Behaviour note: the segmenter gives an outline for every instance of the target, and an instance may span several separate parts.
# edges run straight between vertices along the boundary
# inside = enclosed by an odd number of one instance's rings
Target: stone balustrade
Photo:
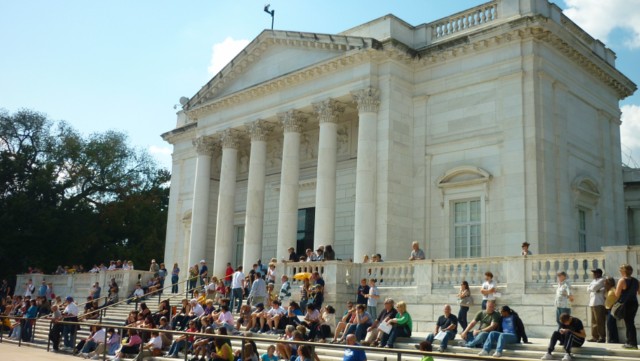
[[[591,279],[591,269],[602,268],[606,275],[619,279],[618,266],[626,262],[633,266],[636,277],[640,277],[640,246],[603,247],[603,252],[532,255],[534,256],[488,257],[464,259],[449,259],[410,261],[389,261],[377,263],[356,263],[340,261],[301,263],[297,262],[287,262],[279,264],[278,272],[292,277],[301,272],[319,272],[325,280],[325,303],[335,305],[338,313],[344,311],[346,300],[354,300],[360,279],[376,277],[382,298],[389,297],[407,302],[414,321],[414,329],[421,331],[431,330],[441,311],[442,305],[448,303],[455,306],[453,311],[457,313],[456,298],[459,284],[465,280],[470,284],[475,305],[471,307],[469,318],[478,311],[481,300],[479,289],[486,271],[491,271],[498,284],[500,295],[498,305],[508,304],[521,314],[531,337],[546,337],[556,327],[554,300],[556,277],[557,272],[565,271],[571,281],[575,295],[575,301],[572,306],[573,314],[583,320],[586,326],[590,327],[588,304],[589,298],[586,288]],[[293,281],[292,299],[299,300],[298,288],[302,281]]]
[[[497,0],[481,5],[439,20],[431,25],[433,39],[437,39],[475,27],[496,20],[498,17],[498,4]]]
[[[101,296],[107,296],[108,292],[107,285],[113,277],[119,287],[119,298],[122,299],[129,296],[133,291],[135,285],[139,280],[145,285],[153,275],[153,272],[138,270],[116,270],[96,273],[82,273],[59,275],[35,274],[23,274],[17,275],[16,288],[16,294],[23,294],[25,285],[29,279],[32,279],[37,291],[43,279],[52,285],[54,294],[61,297],[72,296],[78,302],[84,302],[89,293],[89,291],[95,282],[99,282],[102,289]]]

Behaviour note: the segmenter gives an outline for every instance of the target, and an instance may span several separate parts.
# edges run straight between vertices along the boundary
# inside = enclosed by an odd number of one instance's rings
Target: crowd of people
[[[66,349],[85,357],[95,357],[105,350],[116,361],[127,355],[137,355],[136,360],[162,354],[177,358],[186,353],[191,355],[190,360],[241,360],[241,351],[232,349],[229,339],[214,336],[264,334],[277,335],[278,341],[260,356],[252,340],[244,342],[245,360],[319,360],[312,347],[293,344],[287,341],[325,342],[388,348],[393,348],[398,338],[412,336],[413,322],[406,303],[402,301],[396,303],[392,298],[381,299],[377,278],[366,278],[361,280],[353,300],[347,302],[347,310],[339,316],[331,305],[324,305],[324,280],[317,271],[303,278],[300,287],[299,302],[292,300],[292,285],[287,275],[277,275],[275,258],[265,265],[259,259],[246,274],[242,266],[234,268],[228,263],[223,277],[210,276],[205,259],[189,268],[187,284],[188,297],[175,307],[165,298],[154,312],[143,302],[146,292],[162,289],[169,272],[163,265],[152,260],[150,269],[155,275],[147,285],[138,284],[129,299],[141,302],[139,309],[130,313],[122,325],[145,329],[140,332],[131,330],[124,336],[115,329],[93,329],[91,336],[73,345],[70,336],[74,330],[66,326],[53,327],[50,337],[56,350],[61,339]],[[620,269],[620,280],[604,277],[601,269],[592,270],[593,280],[585,290],[588,294],[591,320],[591,338],[587,339],[583,321],[571,315],[571,307],[576,291],[563,271],[558,273],[555,300],[557,329],[551,336],[547,353],[542,359],[551,359],[556,345],[560,343],[565,353],[563,360],[573,360],[572,349],[588,342],[619,343],[616,319],[624,320],[627,334],[625,348],[638,349],[634,320],[638,307],[639,284],[630,265],[622,265]],[[461,346],[481,349],[478,355],[500,357],[510,345],[528,341],[524,323],[516,311],[508,305],[497,306],[498,286],[491,272],[487,272],[478,294],[482,297],[481,309],[470,321],[466,318],[473,301],[472,292],[466,280],[461,283],[458,294],[458,314],[453,314],[451,305],[445,305],[433,331],[415,348],[430,352],[435,344],[439,344],[438,351],[445,352],[452,341],[459,336]],[[94,301],[100,298],[101,288],[97,283],[90,289],[83,316],[78,314],[78,307],[69,296],[64,302],[52,292],[51,285],[44,282],[37,290],[30,280],[24,287],[24,294],[11,298],[2,298],[2,313],[31,319],[50,314],[54,321],[87,319],[101,306]],[[28,340],[32,334],[30,322],[23,320],[3,326],[11,330],[11,336]],[[308,249],[305,256],[295,258],[296,262],[314,262],[335,256],[329,246],[314,251]],[[346,361],[367,359],[364,351],[354,348],[346,348],[344,357]],[[180,270],[175,263],[171,271],[171,292],[177,294]],[[414,242],[409,261],[425,259],[425,252]],[[174,338],[168,330],[186,331],[187,335]],[[113,279],[108,294],[119,292]],[[522,256],[531,254],[525,241]],[[376,253],[369,262],[383,262]],[[1,292],[10,292],[4,281]],[[197,336],[196,333],[213,334],[209,337]],[[276,280],[280,280],[280,286],[276,289]]]

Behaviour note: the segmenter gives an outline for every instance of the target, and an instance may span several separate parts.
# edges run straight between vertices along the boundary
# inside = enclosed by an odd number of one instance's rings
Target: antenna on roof
[[[266,4],[264,8],[264,12],[268,13],[271,17],[271,30],[273,30],[274,24],[274,20],[275,10],[269,10],[270,6],[270,4]]]

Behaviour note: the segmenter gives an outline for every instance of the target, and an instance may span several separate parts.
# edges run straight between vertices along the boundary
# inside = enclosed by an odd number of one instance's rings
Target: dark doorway
[[[315,208],[314,207],[310,208],[299,209],[298,212],[297,238],[296,253],[300,256],[304,255],[307,248],[313,249],[314,243]]]

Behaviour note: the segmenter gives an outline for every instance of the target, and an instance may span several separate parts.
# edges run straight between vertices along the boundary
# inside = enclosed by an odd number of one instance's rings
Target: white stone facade
[[[175,129],[162,135],[174,148],[165,263],[177,262],[183,271],[202,258],[213,264],[214,275],[222,275],[227,262],[251,265],[256,258],[287,257],[287,247],[296,245],[300,209],[315,208],[314,246],[332,244],[339,259],[361,260],[364,254],[380,253],[385,260],[407,259],[411,242],[417,240],[432,259],[518,255],[522,241],[530,242],[533,253],[596,251],[603,245],[626,245],[625,214],[621,167],[618,101],[633,93],[637,86],[615,69],[615,54],[563,16],[558,7],[543,0],[508,1],[498,0],[431,23],[412,26],[390,14],[336,35],[265,31],[183,106]],[[252,245],[251,250],[241,250],[243,242]]]

